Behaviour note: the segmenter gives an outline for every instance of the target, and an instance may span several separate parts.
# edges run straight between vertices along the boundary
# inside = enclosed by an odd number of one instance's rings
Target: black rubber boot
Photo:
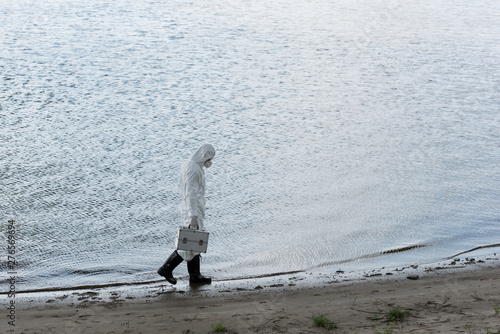
[[[170,283],[174,285],[178,282],[177,281],[173,276],[173,271],[183,260],[183,258],[176,252],[178,251],[174,251],[169,257],[162,267],[158,269],[157,273],[162,276]]]
[[[200,272],[200,255],[197,255],[191,260],[187,262],[188,271],[190,276],[190,284],[211,284],[211,278],[204,277]]]

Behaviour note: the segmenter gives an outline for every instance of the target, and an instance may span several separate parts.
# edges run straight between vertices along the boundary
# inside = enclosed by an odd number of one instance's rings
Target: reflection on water
[[[157,279],[156,270],[172,250],[176,227],[179,223],[177,185],[180,165],[201,142],[210,142],[219,149],[212,168],[207,171],[207,225],[211,233],[209,252],[203,259],[203,271],[220,279],[301,270],[337,270],[341,266],[365,266],[366,255],[387,253],[373,259],[375,265],[430,261],[481,245],[498,242],[499,172],[499,65],[497,48],[500,34],[497,3],[400,3],[288,1],[266,2],[159,2],[121,0],[114,3],[62,1],[54,2],[17,1],[14,5],[2,4],[0,78],[2,211],[6,214],[0,230],[5,233],[7,219],[15,219],[18,226],[20,289],[70,286],[108,282],[136,282]],[[394,249],[408,249],[401,254],[390,254]],[[188,272],[181,264],[178,275]],[[1,254],[3,269],[7,255]]]

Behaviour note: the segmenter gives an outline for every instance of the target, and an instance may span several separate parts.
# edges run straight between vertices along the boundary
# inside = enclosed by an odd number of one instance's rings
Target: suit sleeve
[[[197,173],[192,173],[186,180],[186,198],[188,209],[188,213],[189,217],[200,216],[198,205],[198,196],[200,185],[200,175]]]

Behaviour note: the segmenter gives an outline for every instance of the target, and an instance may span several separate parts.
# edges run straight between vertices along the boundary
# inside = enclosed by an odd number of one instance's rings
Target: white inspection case
[[[179,226],[178,229],[176,241],[176,249],[179,250],[193,251],[195,252],[206,253],[208,244],[209,232],[201,230],[196,230],[188,228],[189,227]]]

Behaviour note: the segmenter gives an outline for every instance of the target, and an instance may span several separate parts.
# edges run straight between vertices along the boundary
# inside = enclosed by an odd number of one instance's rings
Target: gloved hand
[[[198,222],[198,218],[195,216],[193,217],[191,217],[190,228],[197,229],[199,228]]]

